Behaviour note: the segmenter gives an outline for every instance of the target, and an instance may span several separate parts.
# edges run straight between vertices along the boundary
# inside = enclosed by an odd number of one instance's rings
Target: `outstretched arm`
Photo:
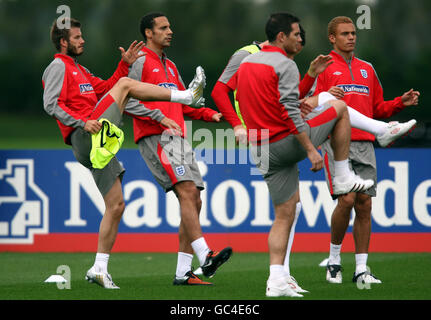
[[[128,64],[131,65],[140,57],[147,54],[146,53],[146,52],[140,50],[143,48],[144,44],[141,40],[139,43],[136,40],[132,42],[127,51],[125,51],[123,47],[119,47],[120,53],[121,51],[122,60]]]
[[[410,89],[410,90],[406,92],[401,96],[401,100],[404,106],[409,106],[418,105],[420,93],[419,91],[415,91],[412,89]]]
[[[105,80],[95,76],[87,69],[83,67],[95,91],[98,98],[99,99],[115,85],[121,77],[127,77],[129,70],[129,66],[135,62],[138,58],[146,54],[140,50],[142,49],[143,43],[142,41],[138,43],[134,40],[126,52],[121,46],[119,49],[121,52],[122,58],[117,67],[114,73],[109,79]]]
[[[310,64],[310,66],[307,73],[310,77],[315,78],[321,73],[325,71],[327,67],[333,63],[332,57],[329,55],[318,55]]]

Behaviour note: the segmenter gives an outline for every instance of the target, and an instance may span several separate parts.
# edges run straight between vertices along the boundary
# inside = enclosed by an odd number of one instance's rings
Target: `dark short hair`
[[[301,26],[303,25],[299,24],[300,32],[300,36],[302,40],[301,43],[301,44],[304,48],[306,42],[305,33],[305,29]]]
[[[283,32],[288,35],[292,32],[292,23],[299,23],[300,19],[290,13],[284,12],[280,12],[271,14],[266,24],[265,29],[267,39],[271,42],[275,41],[276,37],[279,32]]]
[[[140,31],[145,41],[146,40],[147,40],[145,33],[145,30],[148,29],[153,29],[154,25],[154,19],[158,17],[163,17],[167,16],[163,13],[161,12],[152,12],[142,17],[140,24]]]
[[[61,50],[60,40],[64,38],[67,42],[69,40],[70,28],[77,27],[77,28],[81,28],[81,23],[77,20],[73,18],[65,18],[61,20],[63,21],[59,21],[62,25],[67,25],[67,22],[70,22],[70,27],[69,29],[63,28],[58,28],[58,23],[58,19],[54,20],[54,21],[51,27],[50,34],[51,41],[52,41],[57,51]]]

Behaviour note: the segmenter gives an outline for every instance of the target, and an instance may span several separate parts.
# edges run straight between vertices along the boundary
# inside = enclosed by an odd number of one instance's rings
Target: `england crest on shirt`
[[[368,75],[366,70],[364,69],[360,69],[361,74],[365,79],[368,78]]]
[[[185,169],[184,165],[180,165],[182,166],[177,166],[175,169],[176,172],[178,176],[183,176],[185,173]]]

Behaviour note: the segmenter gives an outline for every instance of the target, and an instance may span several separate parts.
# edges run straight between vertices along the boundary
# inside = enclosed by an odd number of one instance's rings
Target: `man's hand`
[[[244,125],[238,125],[233,128],[236,142],[238,144],[240,143],[246,145],[248,144],[247,134],[247,130],[242,126]]]
[[[215,122],[220,122],[222,117],[223,117],[222,113],[217,113],[212,116],[212,120]]]
[[[303,132],[296,134],[295,137],[302,146],[306,152],[307,156],[311,163],[312,164],[311,171],[316,172],[322,169],[323,167],[323,159],[312,143],[309,137],[304,130]]]
[[[323,167],[323,159],[318,151],[314,148],[307,152],[307,156],[312,164],[311,171],[316,172],[322,169]]]
[[[146,53],[146,52],[141,51],[141,50],[144,45],[143,41],[140,41],[139,44],[136,40],[132,42],[127,51],[123,50],[125,49],[121,47],[118,48],[121,52],[122,58],[122,60],[130,65],[131,65],[140,57],[147,54]]]
[[[167,117],[164,117],[160,122],[161,125],[167,128],[171,131],[173,135],[181,136],[182,134],[182,130],[180,126],[173,120]]]
[[[308,73],[310,77],[315,78],[321,73],[330,65],[334,62],[331,56],[329,55],[320,55],[312,61],[309,68]]]
[[[101,130],[102,126],[102,122],[101,124],[98,120],[87,120],[87,121],[84,126],[84,130],[92,134],[97,133]]]
[[[339,99],[343,99],[344,95],[344,91],[340,87],[334,86],[327,91],[331,94],[336,98]]]
[[[415,91],[412,89],[408,90],[410,91],[404,93],[401,98],[402,101],[405,107],[406,106],[418,105],[419,95],[420,97],[420,93],[419,91]]]
[[[312,105],[308,103],[308,99],[305,98],[300,100],[301,103],[299,107],[300,108],[301,116],[303,119],[315,108]]]

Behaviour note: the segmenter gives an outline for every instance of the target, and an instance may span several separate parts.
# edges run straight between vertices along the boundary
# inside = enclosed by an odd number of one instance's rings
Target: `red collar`
[[[278,52],[282,54],[287,57],[287,56],[286,52],[282,49],[276,46],[269,45],[265,45],[265,47],[264,45],[261,51],[268,52]]]
[[[63,60],[64,59],[69,60],[67,61],[72,62],[76,63],[77,62],[76,58],[74,58],[65,54],[58,53],[54,55],[54,58],[59,58]]]
[[[167,58],[166,53],[162,52],[162,56],[160,56],[155,52],[149,48],[147,47],[143,47],[142,50],[143,51],[147,53],[147,55],[151,56],[155,58],[162,59],[164,62]]]
[[[349,61],[347,61],[342,55],[338,53],[334,50],[333,49],[330,53],[330,54],[334,59],[339,61],[341,62],[348,63]],[[352,62],[355,58],[355,55],[353,54],[351,59],[350,62]]]

